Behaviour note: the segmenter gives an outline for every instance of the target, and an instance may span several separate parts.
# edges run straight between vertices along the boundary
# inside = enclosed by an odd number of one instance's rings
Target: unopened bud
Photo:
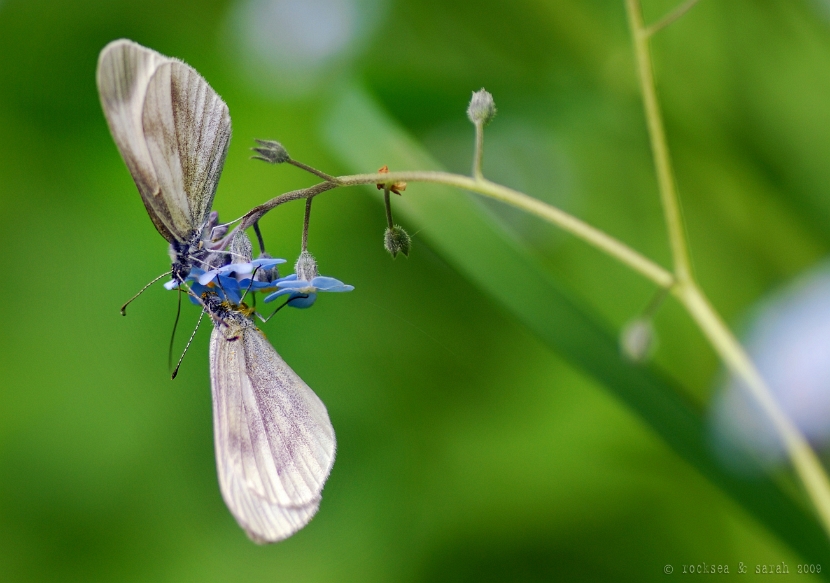
[[[483,88],[480,91],[473,92],[471,100],[467,110],[468,117],[473,124],[478,124],[487,125],[495,116],[497,112],[495,104],[492,95]]]
[[[385,229],[384,240],[384,246],[387,252],[391,254],[394,259],[398,253],[402,253],[403,255],[408,257],[411,247],[411,238],[407,232],[399,225]]]
[[[303,251],[295,264],[295,272],[298,280],[307,281],[309,282],[319,275],[316,261],[312,255],[307,251]]]
[[[202,239],[207,239],[213,241],[220,239],[227,233],[228,229],[227,225],[219,225],[219,217],[218,212],[214,210],[209,214],[208,219],[202,231]]]
[[[620,341],[621,350],[624,356],[633,362],[640,363],[648,359],[653,353],[655,346],[655,333],[650,319],[642,318],[637,318],[626,325],[621,332]]]
[[[252,156],[252,159],[261,160],[273,164],[279,164],[289,161],[290,157],[286,149],[278,141],[263,140],[255,139],[259,147],[250,148],[259,155]]]
[[[252,244],[249,238],[242,230],[238,230],[234,235],[228,249],[231,254],[231,263],[246,263],[251,261],[252,257]]]
[[[272,282],[280,278],[280,276],[277,265],[272,266],[274,267],[266,268],[261,268],[257,269],[254,275],[254,281],[261,282]],[[270,259],[272,258],[267,252],[262,252],[258,258],[259,259]]]

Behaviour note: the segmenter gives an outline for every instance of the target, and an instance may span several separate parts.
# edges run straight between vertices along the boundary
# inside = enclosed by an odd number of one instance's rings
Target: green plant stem
[[[474,123],[475,129],[475,147],[474,151],[472,175],[475,180],[483,180],[483,174],[482,170],[483,158],[484,128],[484,122],[480,121]]]
[[[301,242],[303,252],[307,251],[308,241],[308,235],[310,220],[310,216],[313,197],[309,196],[306,200],[306,204],[304,218],[302,236],[302,244]]]
[[[388,228],[391,229],[394,227],[394,224],[391,207],[390,192],[389,188],[385,187],[384,190],[384,201],[387,223]]]
[[[703,293],[693,281],[680,285],[673,290],[675,295],[683,304],[732,373],[743,381],[744,387],[759,404],[768,417],[783,443],[793,465],[815,507],[825,531],[830,535],[830,482],[818,458],[801,432],[780,408],[767,385],[743,348]]]
[[[245,229],[270,210],[284,203],[304,198],[310,198],[337,187],[397,182],[421,182],[436,183],[463,189],[500,201],[533,214],[561,228],[611,256],[661,287],[670,289],[675,283],[675,278],[669,271],[613,237],[575,217],[557,208],[522,193],[486,180],[443,172],[418,171],[386,173],[365,174],[337,177],[334,182],[322,183],[312,187],[282,194],[254,208],[240,219],[240,228]]]
[[[815,453],[799,430],[779,407],[770,390],[743,348],[711,305],[695,281],[690,269],[686,240],[669,152],[657,96],[649,47],[649,29],[644,28],[639,0],[625,0],[637,63],[644,106],[663,208],[672,251],[677,282],[672,291],[703,332],[728,369],[744,382],[742,384],[763,409],[782,441],[795,470],[815,507],[825,531],[830,535],[830,482]]]
[[[627,7],[638,67],[640,84],[657,178],[671,249],[675,274],[680,282],[691,278],[691,273],[685,234],[663,122],[655,87],[648,37],[644,32],[639,0],[626,0]]]
[[[693,7],[697,4],[699,0],[687,0],[657,22],[649,26],[644,28],[643,32],[646,36],[650,37],[672,24],[688,12]]]
[[[326,181],[331,182],[335,180],[335,178],[317,169],[293,159],[289,159],[285,162],[321,178]]]

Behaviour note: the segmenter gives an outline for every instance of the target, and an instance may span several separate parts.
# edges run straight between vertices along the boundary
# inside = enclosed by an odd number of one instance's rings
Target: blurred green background
[[[830,548],[788,472],[736,476],[712,455],[705,410],[721,374],[715,356],[678,306],[669,300],[656,319],[660,348],[647,368],[632,367],[617,356],[616,331],[647,305],[654,291],[648,283],[588,247],[531,218],[461,193],[411,184],[397,207],[398,219],[415,237],[411,258],[392,260],[383,250],[384,211],[376,190],[331,191],[316,201],[309,244],[323,272],[356,286],[353,293],[320,297],[313,310],[286,310],[263,328],[276,348],[326,403],[338,437],[338,456],[318,515],[297,536],[276,545],[261,548],[248,541],[222,503],[214,469],[206,327],[199,333],[176,381],[169,381],[166,356],[176,297],[155,286],[120,317],[117,308],[146,282],[169,267],[165,243],[153,228],[101,114],[94,77],[97,54],[108,41],[124,36],[187,62],[204,76],[229,105],[235,131],[214,206],[226,220],[281,192],[315,183],[298,170],[249,161],[253,138],[279,139],[294,157],[334,174],[438,167],[468,173],[473,131],[464,114],[471,91],[484,86],[494,94],[500,113],[486,134],[485,174],[571,211],[668,266],[669,259],[622,1],[246,0],[113,2],[109,1],[0,0],[0,207],[5,227],[5,255],[17,266],[2,291],[8,325],[0,340],[0,581],[665,581],[664,565],[703,564],[759,564],[812,562],[830,571]],[[830,3],[826,0],[705,0],[653,42],[656,67],[696,270],[705,290],[733,327],[740,330],[753,303],[826,257],[830,239]],[[299,251],[302,203],[279,208],[261,222],[271,253],[294,262]],[[643,0],[647,22],[671,9],[672,1]],[[198,315],[185,309],[178,348]]]

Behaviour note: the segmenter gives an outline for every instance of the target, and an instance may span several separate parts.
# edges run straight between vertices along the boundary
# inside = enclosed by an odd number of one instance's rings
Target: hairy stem
[[[394,227],[393,215],[392,214],[390,196],[390,192],[389,188],[385,187],[384,190],[384,200],[386,216],[388,228],[391,229]]]
[[[308,235],[310,220],[310,216],[313,197],[309,196],[306,200],[306,204],[304,218],[302,236],[302,251],[307,251],[308,239]]]

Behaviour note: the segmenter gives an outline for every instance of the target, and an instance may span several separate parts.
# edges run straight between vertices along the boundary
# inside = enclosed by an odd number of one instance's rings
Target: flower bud
[[[641,363],[648,359],[653,354],[655,346],[655,333],[650,319],[642,318],[638,318],[628,323],[623,329],[620,336],[620,347],[624,356],[633,362],[637,363]]]
[[[394,259],[399,252],[408,257],[411,247],[411,238],[407,232],[399,225],[385,229],[384,240],[384,246],[387,252],[391,254]]]
[[[259,155],[253,156],[252,159],[261,160],[273,164],[282,164],[290,159],[288,152],[279,142],[275,141],[254,139],[260,147],[250,148]]]
[[[243,231],[239,230],[234,235],[228,249],[232,255],[230,259],[231,263],[246,263],[251,261],[252,257],[252,244],[249,238]]]
[[[467,110],[468,117],[473,124],[478,124],[487,125],[495,116],[497,111],[495,105],[492,95],[483,88],[480,91],[473,92],[471,100]]]
[[[316,261],[312,255],[307,251],[303,251],[295,264],[295,272],[298,280],[307,281],[311,281],[319,275]]]
[[[275,264],[273,267],[267,268],[261,268],[255,271],[254,281],[261,282],[272,282],[280,278],[278,267]],[[262,252],[258,258],[259,259],[273,259],[267,252]]]

